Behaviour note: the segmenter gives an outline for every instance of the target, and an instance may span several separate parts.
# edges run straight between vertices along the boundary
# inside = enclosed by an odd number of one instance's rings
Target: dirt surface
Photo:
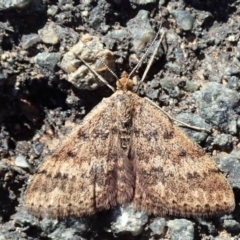
[[[164,239],[240,239],[239,196],[240,182],[239,120],[240,104],[240,38],[239,30],[240,22],[240,1],[212,1],[122,0],[41,1],[37,0],[24,5],[5,4],[5,0],[0,2],[0,158],[0,239]],[[176,222],[179,218],[167,215],[165,222],[153,216],[140,215],[137,227],[132,221],[133,228],[119,228],[118,216],[122,209],[114,209],[79,219],[72,218],[62,221],[47,219],[39,220],[28,214],[22,206],[22,199],[28,181],[44,158],[54,150],[71,130],[85,115],[105,97],[110,96],[112,92],[84,67],[77,54],[83,56],[114,86],[115,79],[95,56],[99,54],[119,77],[124,70],[130,72],[144,53],[159,29],[166,32],[164,39],[152,66],[138,92],[139,96],[146,96],[154,101],[171,115],[197,126],[213,129],[212,134],[185,129],[188,134],[214,159],[219,167],[228,178],[236,196],[236,208],[233,213],[209,219],[191,219]],[[135,82],[142,77],[153,48],[133,78]],[[77,45],[80,39],[85,39],[87,44],[82,46]],[[97,41],[88,45],[88,40],[93,38]],[[125,210],[132,216],[131,210]],[[90,52],[83,52],[90,47]]]

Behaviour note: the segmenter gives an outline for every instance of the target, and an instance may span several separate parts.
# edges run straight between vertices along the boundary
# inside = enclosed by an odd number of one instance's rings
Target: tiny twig
[[[115,88],[110,85],[105,79],[92,68],[88,63],[79,56],[77,57],[88,67],[90,71],[94,73],[99,79],[101,81],[105,84],[114,92],[115,92]]]
[[[200,131],[204,131],[208,133],[210,133],[212,132],[204,128],[202,128],[195,126],[190,125],[179,120],[175,118],[174,118],[171,116],[166,112],[162,109],[155,103],[151,100],[149,98],[145,97],[145,99],[149,101],[150,103],[156,107],[170,119],[170,120],[175,121],[183,125],[184,126],[185,126],[194,130]]]

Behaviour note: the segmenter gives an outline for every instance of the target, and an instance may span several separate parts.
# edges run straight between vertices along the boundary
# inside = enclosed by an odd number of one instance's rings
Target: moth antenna
[[[178,122],[179,123],[188,128],[198,131],[204,131],[208,133],[211,133],[212,131],[205,128],[202,128],[195,126],[190,125],[173,117],[170,115],[165,111],[159,107],[156,103],[149,99],[150,98],[145,97],[146,100],[148,101],[157,108],[164,114],[172,121]]]
[[[118,80],[118,76],[115,74],[113,70],[109,68],[107,64],[99,57],[97,57],[98,59],[108,70],[116,79],[117,80]],[[80,40],[91,52],[95,54],[92,50],[92,49],[87,46],[87,44],[86,44],[81,40]]]

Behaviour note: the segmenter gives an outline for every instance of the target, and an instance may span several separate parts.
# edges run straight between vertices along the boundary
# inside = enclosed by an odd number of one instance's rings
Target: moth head
[[[127,72],[124,71],[122,74],[120,79],[116,82],[117,90],[119,90],[128,91],[128,90],[132,91],[133,86],[133,82],[132,80],[128,78],[128,76]]]

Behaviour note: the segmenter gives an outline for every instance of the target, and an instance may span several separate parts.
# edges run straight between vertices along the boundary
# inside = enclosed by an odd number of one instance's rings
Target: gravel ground
[[[196,0],[177,1],[157,0],[82,0],[78,1],[66,0],[53,1],[7,0],[0,0],[0,157],[0,240],[9,239],[180,239],[212,239],[210,240],[240,239],[240,220],[239,216],[240,188],[240,117],[240,40],[239,25],[240,1],[208,0],[204,1]],[[185,219],[168,216],[164,218],[149,216],[141,212],[136,212],[129,206],[122,206],[84,218],[72,218],[61,221],[49,219],[39,220],[28,214],[22,206],[22,197],[29,179],[45,156],[50,154],[64,137],[104,97],[111,96],[111,91],[95,77],[79,59],[80,55],[89,62],[113,86],[116,80],[97,57],[101,57],[119,77],[124,70],[130,73],[159,29],[166,31],[166,35],[144,83],[139,90],[139,95],[148,97],[156,102],[171,115],[188,123],[213,130],[211,134],[183,128],[191,138],[204,148],[226,175],[234,191],[236,198],[236,208],[233,213],[219,217],[208,219]],[[137,73],[136,78],[141,78],[149,58],[148,56]]]

